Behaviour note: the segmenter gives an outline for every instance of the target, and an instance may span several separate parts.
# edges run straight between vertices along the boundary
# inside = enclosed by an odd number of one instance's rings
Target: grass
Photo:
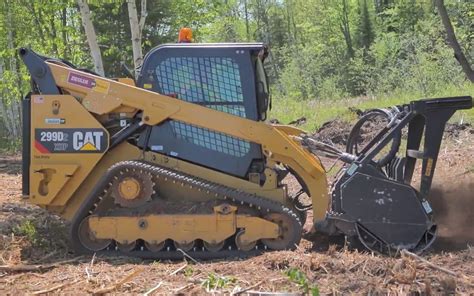
[[[236,278],[232,277],[221,276],[214,273],[209,273],[207,277],[201,282],[201,286],[205,288],[206,292],[210,293],[227,287],[232,284],[236,283]]]
[[[324,123],[337,118],[351,122],[356,120],[356,115],[348,109],[352,107],[363,110],[377,108],[387,107],[407,103],[414,100],[430,97],[441,97],[460,96],[465,95],[474,96],[474,84],[470,83],[460,87],[452,86],[446,87],[432,95],[427,96],[420,93],[392,92],[391,94],[374,97],[363,97],[333,100],[299,100],[284,98],[274,98],[273,107],[268,116],[269,119],[278,119],[282,124],[286,124],[301,117],[305,117],[307,121],[300,128],[310,131],[314,131]],[[450,120],[452,122],[465,122],[474,123],[474,109],[457,111]]]

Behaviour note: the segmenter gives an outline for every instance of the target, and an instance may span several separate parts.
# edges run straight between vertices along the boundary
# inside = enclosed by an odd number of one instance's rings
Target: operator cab
[[[145,57],[141,72],[137,80],[137,86],[155,92],[255,121],[265,120],[270,100],[267,78],[263,64],[268,53],[265,45],[260,43],[208,44],[179,43],[162,45],[151,50]],[[245,177],[251,172],[261,172],[263,168],[263,157],[260,145],[207,129],[191,125],[178,121],[170,120],[143,132],[138,145],[156,152],[179,158],[240,177]]]

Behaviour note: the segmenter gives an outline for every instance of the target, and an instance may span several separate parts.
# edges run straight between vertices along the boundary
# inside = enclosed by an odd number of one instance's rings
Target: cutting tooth
[[[241,205],[244,205],[244,203],[245,202],[241,201]]]
[[[116,176],[112,177],[116,180],[119,178]]]
[[[87,213],[92,214],[93,214],[93,211],[91,210]]]
[[[259,206],[256,208],[259,210],[261,210],[261,207]]]
[[[115,251],[118,251],[118,246],[116,244],[115,249]]]
[[[167,249],[168,253],[170,251],[170,247],[168,245]]]
[[[101,201],[104,199],[102,198],[104,197],[100,196],[97,198]]]
[[[195,247],[194,246],[193,251],[196,251],[197,248]]]
[[[177,183],[175,182],[177,181],[173,180],[173,184]]]
[[[94,208],[95,208],[99,205],[96,203],[93,204]]]
[[[141,251],[144,251],[144,247],[142,245],[140,248]]]
[[[233,247],[229,246],[228,249],[231,250],[232,248]]]
[[[264,244],[264,249],[267,250],[267,246],[265,245]]]

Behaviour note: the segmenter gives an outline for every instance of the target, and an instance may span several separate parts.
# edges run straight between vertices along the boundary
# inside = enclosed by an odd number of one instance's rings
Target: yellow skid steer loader
[[[400,249],[420,252],[429,247],[436,237],[436,227],[429,201],[429,194],[445,123],[457,110],[472,108],[472,97],[460,97],[418,100],[405,105],[367,112],[350,135],[347,151],[316,141],[305,132],[295,127],[265,123],[266,115],[270,103],[269,86],[263,65],[268,49],[261,43],[227,44],[182,44],[157,46],[145,56],[140,75],[135,79],[109,79],[75,66],[64,60],[42,56],[24,47],[18,51],[32,77],[32,91],[23,101],[23,194],[28,200],[71,222],[71,242],[78,253],[110,253],[148,258],[179,259],[185,253],[200,259],[247,256],[269,250],[294,249],[300,241],[307,210],[313,210],[314,231],[334,235],[342,234],[357,239],[369,250],[390,255]],[[362,149],[358,148],[358,132],[362,123],[375,116],[385,117],[389,123]],[[315,153],[323,153],[345,162],[329,192],[325,170]],[[416,189],[410,185],[417,159],[422,162],[420,187]],[[294,176],[302,189],[291,195],[283,180],[289,175]],[[304,192],[313,202],[306,205],[300,200]],[[404,127],[407,140],[406,146],[400,144]]]

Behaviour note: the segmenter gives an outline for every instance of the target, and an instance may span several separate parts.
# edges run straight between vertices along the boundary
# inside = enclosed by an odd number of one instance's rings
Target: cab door
[[[255,82],[254,57],[263,46],[259,44],[250,45],[228,44],[173,44],[158,47],[154,49],[146,56],[137,85],[143,88],[203,106],[253,120],[258,120],[258,114]],[[245,177],[249,171],[255,171],[258,166],[254,164],[262,161],[262,154],[260,145],[241,140],[231,136],[178,121],[170,120],[153,127],[148,140],[148,149],[241,177]],[[139,140],[139,145],[145,146],[145,131]]]

